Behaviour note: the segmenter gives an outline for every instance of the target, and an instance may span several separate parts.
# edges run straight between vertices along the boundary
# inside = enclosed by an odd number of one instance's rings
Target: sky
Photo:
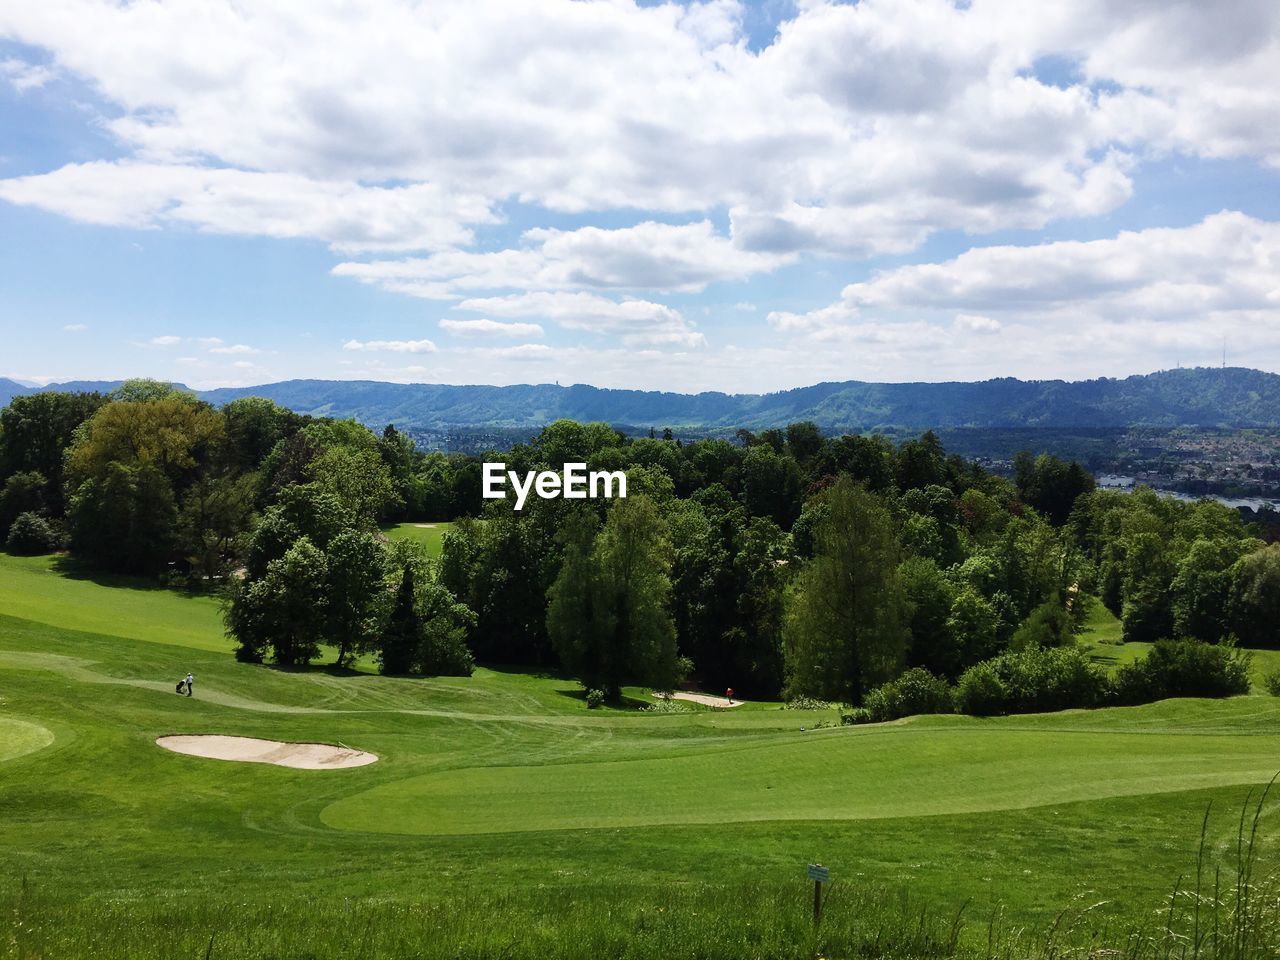
[[[899,0],[652,3],[616,0],[47,0],[0,4],[0,375],[31,382],[152,376],[201,388],[312,378],[444,383],[559,383],[683,391],[765,392],[831,380],[916,381],[1117,377],[1225,362],[1280,372],[1280,5],[1271,0]]]

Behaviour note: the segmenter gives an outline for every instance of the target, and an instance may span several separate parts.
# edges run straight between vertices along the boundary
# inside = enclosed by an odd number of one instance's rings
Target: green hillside
[[[647,690],[630,689],[626,708],[587,712],[572,683],[555,676],[481,669],[471,678],[401,679],[322,667],[292,671],[237,663],[227,652],[214,602],[65,576],[45,561],[0,559],[0,850],[0,916],[27,918],[0,940],[0,956],[201,956],[212,935],[217,956],[346,956],[358,920],[371,956],[418,956],[412,944],[465,945],[467,953],[539,956],[550,948],[587,957],[625,949],[637,956],[683,956],[680,939],[712,922],[703,956],[775,955],[805,930],[804,864],[821,860],[837,878],[824,935],[847,945],[867,935],[868,917],[893,915],[904,891],[943,926],[966,900],[976,945],[995,909],[1012,925],[1042,929],[1076,897],[1097,904],[1098,924],[1147,921],[1179,876],[1194,872],[1202,818],[1211,801],[1207,852],[1213,864],[1229,871],[1240,803],[1280,767],[1280,701],[1264,696],[1000,719],[922,718],[881,726],[838,727],[834,711],[796,711],[762,703],[735,710],[644,711]],[[155,747],[155,738],[172,733],[220,733],[302,742],[339,743],[379,755],[378,763],[352,770],[312,771],[184,757]],[[172,682],[189,669],[198,678],[194,698],[175,696]]]

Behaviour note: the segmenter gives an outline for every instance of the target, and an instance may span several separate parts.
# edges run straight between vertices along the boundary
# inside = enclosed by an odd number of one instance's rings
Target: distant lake
[[[1247,508],[1256,511],[1266,508],[1280,510],[1280,499],[1252,498],[1233,498],[1209,494],[1201,495],[1193,495],[1157,487],[1151,487],[1156,493],[1183,501],[1194,502],[1203,499],[1210,499],[1232,508]],[[1110,474],[1100,474],[1095,477],[1099,488],[1118,490],[1132,490],[1136,484],[1135,477]]]

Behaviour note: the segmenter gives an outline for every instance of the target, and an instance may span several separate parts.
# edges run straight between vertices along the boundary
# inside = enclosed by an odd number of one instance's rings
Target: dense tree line
[[[110,396],[45,393],[16,398],[0,415],[0,533],[15,550],[68,548],[73,556],[111,571],[157,575],[227,595],[227,624],[245,660],[305,665],[330,647],[341,664],[368,653],[392,673],[468,673],[474,661],[562,668],[607,699],[630,683],[669,689],[685,678],[752,696],[813,697],[855,704],[901,675],[970,686],[1031,663],[1020,655],[1069,647],[1094,593],[1122,619],[1126,639],[1274,644],[1280,592],[1280,549],[1255,539],[1236,513],[1211,503],[1186,504],[1153,495],[1098,491],[1086,470],[1050,456],[1018,456],[1012,479],[996,476],[946,451],[932,432],[896,445],[882,436],[824,436],[812,423],[684,443],[669,434],[630,438],[603,424],[556,421],[528,442],[482,458],[421,452],[392,426],[377,434],[354,422],[302,417],[265,400],[245,397],[216,409],[162,383],[132,380]],[[591,469],[627,472],[627,500],[531,500],[517,513],[509,501],[481,501],[481,460],[501,460],[520,473],[582,461]],[[380,534],[379,525],[404,519],[453,522],[438,562]]]

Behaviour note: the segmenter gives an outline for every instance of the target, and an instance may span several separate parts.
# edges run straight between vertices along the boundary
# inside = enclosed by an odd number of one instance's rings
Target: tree
[[[789,528],[800,512],[801,486],[799,471],[795,461],[775,451],[770,445],[761,443],[748,448],[742,467],[744,504],[751,515],[767,517],[785,529]]]
[[[251,475],[224,474],[216,477],[206,474],[199,476],[186,492],[178,517],[177,536],[178,548],[186,558],[194,579],[216,578],[224,574],[238,550],[243,546],[243,540],[252,518],[254,479]]]
[[[379,660],[381,672],[385,674],[407,674],[413,669],[419,643],[420,620],[416,605],[414,568],[411,564],[404,567],[391,614],[380,639]]]
[[[1047,453],[1033,458],[1029,452],[1023,451],[1016,455],[1014,462],[1014,479],[1019,495],[1024,502],[1032,506],[1057,527],[1066,523],[1078,498],[1093,491],[1096,485],[1092,476],[1075,461],[1069,463]]]
[[[547,631],[554,649],[566,670],[577,675],[587,687],[600,687],[600,678],[611,672],[606,660],[609,650],[605,638],[595,635],[599,627],[595,605],[597,592],[594,550],[600,524],[595,512],[583,509],[574,511],[566,520],[557,537],[562,547],[562,560],[558,575],[548,592]]]
[[[906,663],[912,667],[922,667],[934,674],[956,679],[967,665],[948,625],[955,591],[933,560],[917,556],[904,560],[899,569],[899,576],[911,609],[909,624],[910,640]]]
[[[170,481],[158,467],[151,463],[132,465],[110,460],[100,474],[79,484],[68,505],[72,549],[88,556],[109,569],[133,573],[155,573],[174,555],[177,539],[177,506]]]
[[[1280,647],[1280,544],[1273,543],[1252,552],[1241,558],[1232,569],[1232,582],[1229,603],[1229,621],[1241,645],[1270,648]]]
[[[354,517],[334,495],[324,491],[314,484],[288,486],[281,492],[278,502],[267,510],[254,530],[245,553],[246,580],[254,580],[265,576],[269,562],[282,557],[295,542],[304,537],[323,551],[336,536],[354,526]]]
[[[304,423],[304,418],[266,398],[256,397],[243,397],[232,401],[222,408],[227,443],[228,459],[238,469],[248,471],[257,469],[279,443],[297,430]]]
[[[6,535],[9,528],[19,515],[26,513],[41,514],[45,511],[48,483],[45,477],[37,471],[28,471],[12,474],[0,487],[0,537]]]
[[[604,526],[587,549],[591,520],[577,519],[567,526],[563,566],[549,593],[548,630],[566,668],[579,677],[585,687],[603,690],[609,699],[616,699],[625,680],[662,689],[673,689],[683,670],[678,656],[675,629],[668,607],[670,590],[671,548],[666,523],[649,497],[637,496],[614,502]]]
[[[326,602],[327,565],[324,553],[304,536],[292,544],[282,557],[270,561],[263,578],[252,581],[236,581],[224,616],[228,632],[238,640],[237,659],[261,663],[269,650],[276,663],[292,666],[307,664],[318,655],[327,617]]]
[[[32,555],[48,553],[57,548],[59,538],[57,533],[45,518],[34,513],[27,512],[19,515],[9,528],[5,544],[7,551],[16,555]]]
[[[1074,622],[1070,613],[1059,599],[1054,598],[1035,608],[1027,619],[1015,631],[1010,641],[1010,648],[1015,651],[1036,647],[1044,648],[1068,646],[1074,642]]]
[[[467,640],[476,623],[475,615],[466,605],[461,603],[442,585],[434,581],[428,581],[422,586],[418,600],[419,617],[418,640],[414,667],[425,676],[470,676],[474,669],[474,659]]]
[[[45,507],[52,516],[61,517],[64,513],[63,490],[63,464],[66,450],[72,443],[77,429],[105,403],[106,399],[98,393],[70,393],[48,391],[13,398],[0,413],[0,480],[17,473],[34,472],[46,479]]]
[[[385,612],[385,595],[386,559],[384,547],[372,534],[357,530],[345,530],[333,538],[324,552],[326,569],[325,594],[325,637],[337,650],[337,664],[342,667],[354,654],[374,648],[381,630],[381,619]]]
[[[953,639],[961,665],[967,667],[997,654],[1000,618],[995,606],[971,586],[966,585],[955,594],[946,625],[947,631]]]
[[[344,446],[334,446],[325,451],[309,464],[307,476],[322,489],[334,495],[351,513],[359,524],[373,527],[381,517],[400,503],[386,465],[376,449],[355,449]]]
[[[1172,582],[1174,636],[1216,643],[1228,633],[1228,608],[1232,585],[1232,568],[1243,552],[1248,541],[1198,538],[1190,547],[1180,562]]]
[[[1122,622],[1124,640],[1150,642],[1170,638],[1173,633],[1173,614],[1170,588],[1174,570],[1174,559],[1170,543],[1156,532],[1141,532],[1131,537],[1127,543],[1124,568]]]
[[[844,476],[822,494],[828,510],[814,529],[815,556],[799,574],[789,605],[783,633],[789,696],[804,695],[856,704],[868,690],[896,675],[903,663],[908,640],[908,604],[897,572],[901,553],[893,517],[881,499]]]

